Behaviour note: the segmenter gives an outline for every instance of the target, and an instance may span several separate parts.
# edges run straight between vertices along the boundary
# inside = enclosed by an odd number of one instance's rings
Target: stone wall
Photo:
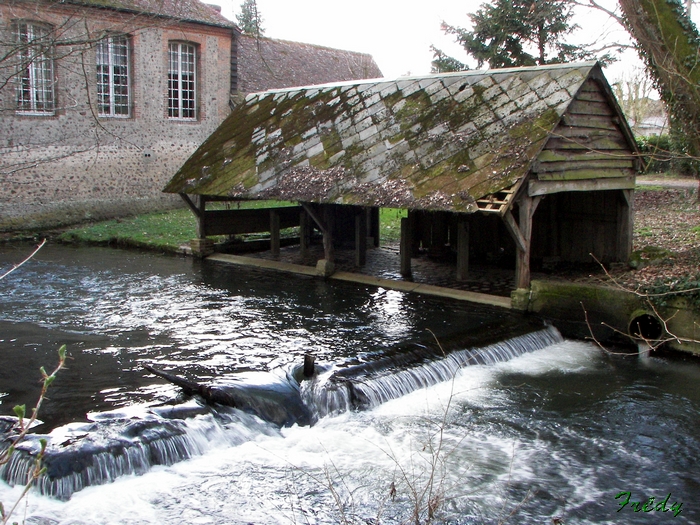
[[[16,67],[6,60],[0,64],[0,231],[55,227],[92,219],[98,219],[180,206],[177,196],[163,194],[161,190],[187,158],[217,127],[229,112],[231,47],[232,28],[174,21],[155,17],[148,18],[101,9],[79,8],[55,3],[40,10],[35,2],[0,4],[0,50],[3,56],[13,40],[12,25],[16,20],[31,20],[52,26],[55,32],[54,59],[57,109],[53,115],[21,115],[16,112]],[[94,42],[105,30],[128,34],[130,42],[131,117],[98,117],[96,107],[97,89]],[[197,52],[197,120],[189,121],[168,118],[168,43],[173,40],[195,44]]]

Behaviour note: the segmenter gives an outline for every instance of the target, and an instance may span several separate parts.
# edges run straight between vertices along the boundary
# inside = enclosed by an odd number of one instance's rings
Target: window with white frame
[[[97,92],[98,115],[108,117],[130,117],[130,94],[129,41],[126,35],[115,35],[106,37],[96,44]]]
[[[170,42],[169,48],[168,93],[168,117],[175,119],[196,120],[196,48],[193,44],[178,42]]]
[[[15,42],[17,49],[18,69],[16,78],[17,86],[17,113],[43,115],[53,115],[55,111],[55,90],[54,67],[52,55],[52,32],[49,27],[31,22],[19,21],[13,24]]]

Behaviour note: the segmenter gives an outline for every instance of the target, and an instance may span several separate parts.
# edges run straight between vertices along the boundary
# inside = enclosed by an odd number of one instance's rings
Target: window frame
[[[15,109],[16,114],[30,116],[55,116],[57,107],[56,96],[55,61],[53,55],[53,45],[50,39],[53,32],[53,26],[30,20],[15,20],[12,25],[14,42],[19,48],[17,55],[19,61],[17,65]]]
[[[97,102],[97,111],[98,117],[111,118],[132,118],[132,78],[131,55],[131,40],[128,34],[109,34],[96,44],[95,51]]]
[[[199,119],[198,100],[198,45],[192,42],[182,41],[168,41],[167,65],[168,77],[167,82],[168,86],[167,99],[167,115],[170,120],[195,122]],[[183,67],[188,67],[184,71]]]

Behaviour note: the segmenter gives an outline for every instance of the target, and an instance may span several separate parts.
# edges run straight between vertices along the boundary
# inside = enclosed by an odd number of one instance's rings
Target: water
[[[700,454],[700,370],[697,363],[610,355],[585,342],[563,341],[500,363],[465,367],[449,380],[360,411],[344,411],[308,427],[276,428],[235,411],[207,412],[183,420],[192,436],[206,436],[191,459],[155,467],[77,492],[66,502],[31,493],[26,509],[27,523],[57,524],[282,523],[413,523],[415,514],[424,522],[431,507],[437,520],[448,523],[549,523],[558,516],[565,523],[700,523],[698,458]],[[192,377],[206,379],[240,370],[278,371],[298,362],[310,350],[321,364],[362,365],[394,349],[429,340],[428,328],[446,342],[463,333],[489,334],[501,326],[517,326],[521,319],[505,312],[370,288],[365,289],[276,274],[268,274],[121,251],[50,247],[33,262],[0,284],[2,298],[0,336],[0,413],[9,413],[16,402],[33,402],[37,366],[49,364],[58,344],[67,342],[74,361],[61,373],[43,413],[46,431],[70,422],[78,428],[87,421],[142,417],[161,403],[177,399],[178,390],[141,370],[144,362]],[[669,511],[635,512],[614,498],[621,491],[631,491],[631,501],[649,500],[684,503],[677,518]],[[12,501],[21,490],[0,483],[0,502]],[[21,252],[4,251],[3,260],[21,260]]]

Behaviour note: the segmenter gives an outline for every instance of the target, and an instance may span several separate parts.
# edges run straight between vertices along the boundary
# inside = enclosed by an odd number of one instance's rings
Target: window
[[[51,31],[48,27],[27,22],[17,22],[14,26],[14,33],[15,41],[18,46],[17,99],[17,111],[21,113],[41,115],[53,115],[55,110],[55,96],[54,67],[51,55]]]
[[[194,45],[185,43],[171,42],[169,46],[168,100],[168,114],[169,118],[193,120],[196,118],[196,49]]]
[[[129,42],[126,36],[119,36],[110,36],[98,42],[96,50],[97,88],[98,115],[112,117],[130,117],[130,82],[129,59]]]

